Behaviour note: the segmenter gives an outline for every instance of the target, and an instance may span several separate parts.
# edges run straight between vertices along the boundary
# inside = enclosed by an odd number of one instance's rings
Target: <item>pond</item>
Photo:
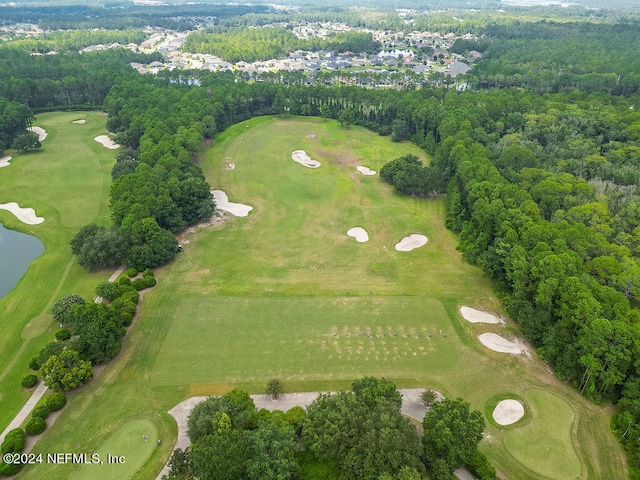
[[[0,223],[0,299],[7,295],[15,286],[25,273],[32,261],[42,254],[44,250],[44,246],[39,239],[33,236],[7,229]]]

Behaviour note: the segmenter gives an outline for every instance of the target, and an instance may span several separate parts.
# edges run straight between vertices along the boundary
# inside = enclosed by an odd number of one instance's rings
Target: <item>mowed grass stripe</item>
[[[154,365],[150,381],[157,386],[215,382],[261,382],[272,375],[295,381],[325,379],[352,379],[360,375],[402,376],[413,369],[436,369],[443,375],[457,369],[456,359],[462,356],[460,340],[452,330],[446,312],[438,300],[420,297],[320,298],[264,298],[202,297],[184,300],[176,310],[175,317],[181,320],[173,322]],[[438,333],[444,329],[446,337]]]

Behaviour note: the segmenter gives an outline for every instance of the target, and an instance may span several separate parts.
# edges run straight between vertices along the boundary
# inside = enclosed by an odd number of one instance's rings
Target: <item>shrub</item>
[[[117,297],[119,293],[119,285],[113,282],[105,281],[100,283],[96,287],[95,292],[97,296],[101,297],[109,301],[113,301]]]
[[[58,330],[55,334],[55,338],[59,341],[63,341],[68,340],[71,336],[71,332],[68,328],[63,328]]]
[[[135,315],[137,308],[135,303],[127,299],[119,298],[111,306],[120,314],[125,314],[125,313],[129,314],[133,317]]]
[[[124,276],[123,276],[119,278],[118,283],[120,285],[131,285],[131,281],[128,277]]]
[[[0,451],[4,454],[5,453],[21,453],[24,449],[26,441],[26,436],[24,431],[20,428],[16,428],[7,433],[5,439],[0,447]]]
[[[66,404],[66,398],[63,392],[54,392],[46,398],[45,404],[51,412],[59,410],[63,408]]]
[[[132,315],[128,312],[121,312],[120,314],[121,326],[122,324],[125,328],[126,327],[130,326],[133,320],[133,315]]]
[[[22,463],[7,464],[4,461],[0,461],[0,474],[9,477],[15,475],[22,469],[23,465]]]
[[[142,278],[138,278],[134,280],[133,279],[132,286],[138,291],[142,290],[147,287],[146,286],[145,280]]]
[[[24,388],[31,388],[37,384],[38,382],[38,377],[33,374],[29,374],[24,376],[21,383]]]
[[[146,269],[145,269],[143,273],[143,277],[147,277],[149,276],[154,277],[154,271],[148,268]]]
[[[145,288],[149,288],[154,287],[157,283],[156,279],[152,276],[144,276],[143,279],[144,280]]]
[[[39,360],[38,356],[36,356],[31,359],[29,363],[29,368],[32,370],[37,371],[39,370],[41,366],[41,362]]]
[[[51,312],[54,320],[61,325],[69,324],[73,322],[73,305],[78,304],[84,304],[85,300],[78,294],[70,294],[61,298],[52,305]]]
[[[33,436],[41,433],[45,430],[47,426],[46,422],[43,418],[37,417],[32,417],[25,427],[25,432],[29,435]]]
[[[131,267],[127,269],[126,272],[127,277],[131,278],[136,276],[138,272],[138,271],[135,267]]]
[[[495,467],[491,464],[484,454],[478,450],[472,456],[467,466],[469,470],[477,479],[482,480],[495,480],[497,479]]]
[[[32,413],[32,417],[38,417],[44,419],[46,419],[50,412],[49,408],[46,404],[46,403],[37,406],[33,409]]]

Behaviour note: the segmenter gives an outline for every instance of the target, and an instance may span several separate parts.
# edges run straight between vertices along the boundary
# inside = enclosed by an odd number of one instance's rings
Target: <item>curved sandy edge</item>
[[[375,175],[376,175],[377,172],[374,170],[372,170],[365,166],[357,166],[356,169],[359,172],[364,175],[370,176]]]
[[[116,149],[120,147],[120,145],[115,143],[113,140],[106,135],[102,135],[95,137],[94,140],[100,143],[107,148],[112,149]]]
[[[475,309],[471,307],[465,306],[461,306],[459,310],[464,319],[472,323],[479,323],[498,324],[503,323],[499,318],[492,314]]]
[[[27,130],[38,134],[38,139],[41,143],[47,136],[47,133],[43,128],[35,126],[27,128]]]
[[[521,419],[524,415],[524,407],[519,401],[512,399],[507,399],[499,402],[496,406],[492,414],[493,417],[496,422],[501,425],[510,425]]]
[[[513,354],[521,354],[526,352],[526,348],[516,339],[516,341],[510,341],[494,333],[484,333],[478,336],[481,343],[490,349],[499,352]]]
[[[84,119],[80,119],[78,120],[73,121],[70,123],[75,124],[83,124],[87,121]]]
[[[36,216],[34,208],[23,208],[19,206],[16,202],[10,202],[5,204],[0,204],[0,209],[6,210],[10,212],[15,215],[18,219],[24,223],[31,225],[39,224],[44,222],[44,218]]]
[[[237,217],[246,217],[253,208],[253,207],[244,204],[229,202],[228,196],[224,191],[220,190],[211,190],[212,196],[213,194],[216,209],[226,211]]]
[[[0,168],[5,167],[10,165],[9,161],[12,159],[12,156],[7,156],[0,158]]]
[[[356,239],[356,241],[361,243],[366,242],[370,239],[369,238],[367,231],[361,227],[353,227],[347,231],[347,235]]]
[[[424,246],[428,240],[426,236],[419,234],[413,234],[403,238],[402,240],[395,245],[395,249],[399,251],[407,252],[420,247]]]
[[[296,162],[300,164],[309,168],[318,168],[322,165],[319,161],[311,159],[304,150],[297,150],[292,152],[292,159]]]

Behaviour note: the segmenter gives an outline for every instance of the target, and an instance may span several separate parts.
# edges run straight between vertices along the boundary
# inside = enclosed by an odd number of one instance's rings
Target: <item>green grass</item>
[[[28,362],[47,342],[52,341],[57,326],[52,324],[49,312],[52,303],[66,293],[79,293],[91,299],[95,285],[106,276],[105,272],[87,273],[74,262],[68,243],[80,226],[93,221],[103,224],[109,223],[108,194],[110,182],[110,170],[114,162],[114,153],[92,140],[95,136],[104,133],[106,118],[99,112],[44,113],[36,117],[35,125],[43,127],[48,133],[41,150],[33,153],[15,155],[10,166],[0,169],[0,203],[16,201],[23,207],[33,207],[38,215],[45,218],[44,223],[32,226],[22,223],[7,211],[0,210],[0,220],[6,227],[36,236],[44,243],[45,251],[31,266],[15,288],[0,301],[0,350],[3,360],[0,364],[0,432],[6,426],[23,405],[30,394],[20,386],[20,380],[28,371]],[[85,125],[71,124],[72,120],[86,118]]]
[[[100,464],[91,464],[83,465],[70,479],[75,480],[92,480],[96,478],[123,479],[130,478],[135,474],[151,455],[153,451],[157,448],[158,432],[154,424],[146,419],[135,419],[129,421],[112,433],[102,446],[92,453],[98,454],[101,462]],[[109,460],[109,456],[118,458],[118,461]]]
[[[362,164],[378,171],[386,161],[411,152],[426,157],[410,143],[397,143],[357,127],[346,129],[333,122],[311,119],[262,117],[228,128],[202,156],[201,166],[212,187],[227,191],[231,201],[250,204],[255,209],[245,218],[228,217],[224,222],[184,232],[180,240],[186,247],[173,263],[156,271],[159,284],[144,296],[140,316],[126,337],[121,354],[88,385],[71,395],[70,403],[35,448],[38,452],[98,450],[125,419],[146,418],[155,425],[162,442],[133,478],[154,479],[167,460],[176,434],[176,425],[165,412],[190,395],[220,394],[235,386],[253,393],[263,392],[266,381],[277,373],[288,392],[345,389],[360,375],[384,375],[401,387],[435,388],[452,397],[461,396],[482,412],[490,398],[509,392],[524,398],[531,409],[531,420],[504,431],[488,422],[481,448],[508,478],[543,478],[552,469],[583,478],[627,479],[625,460],[607,425],[611,412],[591,404],[556,379],[537,358],[492,352],[478,343],[477,335],[486,331],[500,332],[504,327],[468,323],[459,316],[458,307],[464,304],[501,314],[489,282],[479,269],[463,262],[455,248],[458,239],[444,227],[444,201],[401,197],[377,177],[361,176],[354,167]],[[538,460],[526,462],[526,445],[505,446],[506,435],[528,428],[534,441],[545,446],[548,434],[562,433],[564,445],[574,448],[579,467],[554,454],[544,466]],[[68,478],[75,468],[68,466],[30,466],[23,478]],[[428,235],[428,245],[411,252],[396,252],[394,244],[410,232]],[[318,170],[304,168],[291,160],[291,151],[301,148],[323,164]],[[347,229],[360,225],[369,231],[370,241],[362,244],[346,236]],[[554,416],[545,412],[556,407],[556,397],[567,407]],[[357,334],[371,329],[372,340]],[[229,162],[236,164],[235,171],[225,168]],[[529,391],[544,392],[529,399]]]
[[[531,389],[524,393],[532,410],[532,416],[534,420],[525,427],[508,431],[504,437],[504,445],[511,454],[525,466],[547,478],[558,480],[575,478],[580,474],[581,466],[572,442],[572,428],[574,420],[574,415],[569,405],[559,397],[549,392],[535,389]]]

